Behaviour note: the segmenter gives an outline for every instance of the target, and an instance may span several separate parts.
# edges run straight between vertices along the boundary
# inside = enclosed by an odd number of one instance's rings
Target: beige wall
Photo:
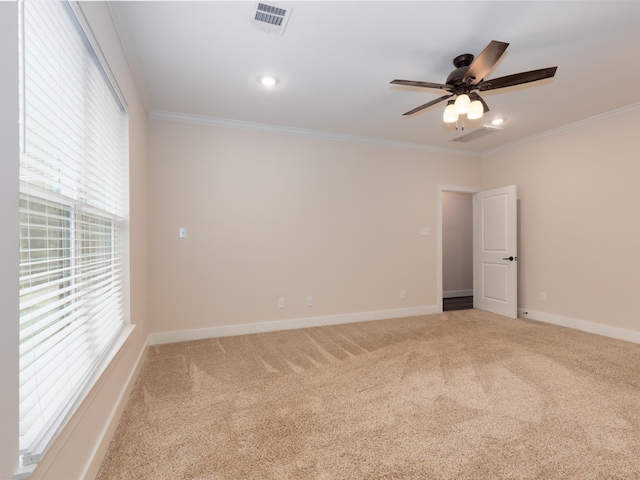
[[[442,237],[443,267],[443,297],[472,295],[473,285],[473,195],[468,193],[444,191],[442,201]]]
[[[537,140],[489,155],[483,161],[483,187],[488,188],[517,183],[519,200],[520,235],[519,256],[519,306],[527,309],[640,332],[638,320],[637,296],[640,291],[640,203],[640,159],[637,136],[640,123],[640,108],[625,115]],[[541,302],[538,295],[541,291],[547,293],[547,302]]]
[[[201,329],[228,325],[430,306],[436,306],[436,184],[474,185],[480,182],[480,159],[395,148],[281,134],[237,130],[152,119],[149,132],[150,196],[151,312],[154,332]],[[188,228],[187,239],[178,239],[179,226]],[[431,227],[432,236],[420,236],[420,227]],[[285,309],[277,308],[277,298],[285,298]],[[313,296],[313,307],[305,307],[306,296]],[[407,299],[401,300],[400,291],[406,290]]]
[[[130,231],[131,271],[131,319],[137,326],[115,362],[100,380],[71,422],[73,428],[65,427],[31,478],[39,478],[67,480],[92,477],[106,445],[103,439],[113,426],[110,422],[123,392],[148,339],[148,317],[147,278],[148,270],[146,250],[147,241],[146,144],[146,114],[140,102],[105,3],[97,2],[83,5],[91,26],[127,100],[130,114],[130,146],[131,150],[130,193],[131,220]],[[18,162],[17,19],[15,2],[0,2],[0,63],[2,70],[0,77],[0,229],[0,377],[3,386],[0,398],[0,479],[12,478],[18,459],[18,380],[18,298],[17,294],[18,224]]]

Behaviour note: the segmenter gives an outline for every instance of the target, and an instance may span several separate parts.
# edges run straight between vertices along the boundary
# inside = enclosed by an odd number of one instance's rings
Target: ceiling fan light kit
[[[444,100],[448,100],[447,105],[443,113],[443,122],[448,123],[457,123],[459,115],[466,115],[469,120],[480,119],[490,109],[475,90],[482,91],[493,90],[537,81],[553,77],[557,71],[557,66],[510,75],[490,80],[484,80],[485,76],[492,70],[505,51],[509,44],[495,40],[490,42],[476,59],[472,54],[464,54],[458,56],[452,61],[456,69],[450,73],[444,84],[430,82],[403,80],[393,80],[391,84],[444,90],[450,93],[407,112],[402,115],[411,115],[430,107]],[[455,96],[455,100],[450,99]]]
[[[471,101],[467,94],[458,95],[454,103],[455,106],[455,110],[458,115],[462,115],[468,112]]]
[[[444,111],[443,116],[443,121],[446,123],[453,123],[457,122],[458,118],[458,113],[457,113],[455,108],[454,101],[453,100],[449,100],[448,104]]]
[[[472,101],[468,95],[462,94],[457,97],[455,101],[449,100],[448,104],[443,113],[443,121],[446,123],[454,123],[458,121],[459,115],[463,115],[466,114],[469,120],[474,120],[482,118],[484,114],[484,106],[480,100],[475,99]]]
[[[473,100],[470,104],[469,109],[467,113],[467,117],[469,120],[473,120],[482,118],[484,114],[484,107],[479,100]]]

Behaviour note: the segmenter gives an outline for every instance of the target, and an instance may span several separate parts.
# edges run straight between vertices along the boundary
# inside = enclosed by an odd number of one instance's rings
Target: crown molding
[[[485,158],[498,152],[505,151],[546,138],[555,136],[601,123],[640,111],[640,102],[594,116],[504,145],[479,152],[474,152],[465,150],[441,148],[418,143],[397,141],[388,139],[353,135],[317,130],[238,120],[217,117],[189,114],[160,110],[152,110],[149,115],[150,119],[211,126],[268,133],[274,133],[354,143],[420,151],[477,158]]]
[[[274,133],[354,143],[429,152],[478,158],[482,158],[481,153],[455,149],[445,149],[417,143],[397,141],[388,139],[360,136],[340,133],[261,123],[207,116],[196,115],[160,110],[152,110],[149,115],[149,119],[203,125],[267,133]]]
[[[557,136],[568,132],[585,128],[589,126],[595,125],[640,111],[640,103],[636,103],[627,106],[587,118],[583,120],[547,131],[501,146],[483,151],[481,156],[484,158],[499,152],[510,150],[517,147],[540,140],[545,138]]]

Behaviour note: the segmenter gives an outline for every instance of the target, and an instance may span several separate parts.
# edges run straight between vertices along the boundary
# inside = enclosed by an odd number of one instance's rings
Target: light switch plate
[[[180,227],[179,232],[179,238],[187,238],[187,228],[185,227]]]
[[[431,232],[429,227],[421,227],[420,231],[420,235],[422,236],[426,236],[430,235]]]

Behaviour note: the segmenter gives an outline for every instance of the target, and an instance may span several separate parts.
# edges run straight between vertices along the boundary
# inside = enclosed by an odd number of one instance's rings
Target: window
[[[38,462],[56,431],[69,415],[94,376],[98,367],[126,323],[124,250],[127,213],[128,121],[125,108],[68,2],[24,1],[21,10],[21,70],[20,245],[20,447],[24,465]]]

